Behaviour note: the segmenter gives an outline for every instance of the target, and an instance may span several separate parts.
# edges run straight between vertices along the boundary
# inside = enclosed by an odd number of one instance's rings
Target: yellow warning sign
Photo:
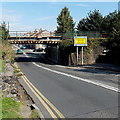
[[[87,37],[85,36],[81,36],[77,37],[74,37],[74,46],[87,46]]]
[[[86,38],[76,38],[76,44],[86,44]]]

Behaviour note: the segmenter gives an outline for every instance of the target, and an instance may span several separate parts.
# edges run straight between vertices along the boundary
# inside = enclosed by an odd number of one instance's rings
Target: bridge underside
[[[8,40],[10,44],[60,44],[61,42],[61,40]]]
[[[45,37],[41,37],[37,38],[39,37],[29,36],[31,37],[27,36],[9,36],[8,39],[9,43],[14,44],[59,44],[61,41],[61,36],[53,36]]]

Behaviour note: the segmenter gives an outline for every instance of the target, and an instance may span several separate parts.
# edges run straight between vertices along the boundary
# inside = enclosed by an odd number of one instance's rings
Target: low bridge
[[[16,38],[12,39],[10,36],[8,39],[9,43],[14,44],[57,44],[61,43],[61,40],[53,39],[52,38],[54,38],[56,37],[52,37],[50,38],[52,39],[45,38],[41,39],[36,39],[28,38],[20,39],[22,38],[18,39]],[[57,38],[58,38],[58,37],[57,36]]]
[[[35,34],[27,36],[25,32],[23,31],[14,31],[12,35],[10,31],[9,34],[9,35],[8,39],[9,43],[14,44],[57,44],[61,43],[61,36],[52,36],[54,35],[50,36],[39,36]]]

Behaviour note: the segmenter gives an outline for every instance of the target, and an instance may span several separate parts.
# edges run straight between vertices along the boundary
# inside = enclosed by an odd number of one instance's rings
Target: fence
[[[56,36],[60,36],[64,39],[68,38],[66,39],[74,38],[74,36],[87,36],[89,38],[104,38],[108,37],[108,33],[102,33],[98,31],[78,31],[80,32],[76,31],[75,32],[71,32],[61,33],[55,33]]]

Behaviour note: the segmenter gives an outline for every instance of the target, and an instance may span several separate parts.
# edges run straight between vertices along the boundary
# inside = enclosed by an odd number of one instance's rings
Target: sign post
[[[83,45],[82,47],[82,66],[83,64]]]
[[[78,66],[78,47],[77,45],[76,50],[77,56],[76,63]]]
[[[82,46],[82,66],[83,64],[83,46],[87,46],[87,36],[75,36],[74,39],[74,46],[77,46],[76,50],[77,54],[77,66],[78,64],[78,46]]]

